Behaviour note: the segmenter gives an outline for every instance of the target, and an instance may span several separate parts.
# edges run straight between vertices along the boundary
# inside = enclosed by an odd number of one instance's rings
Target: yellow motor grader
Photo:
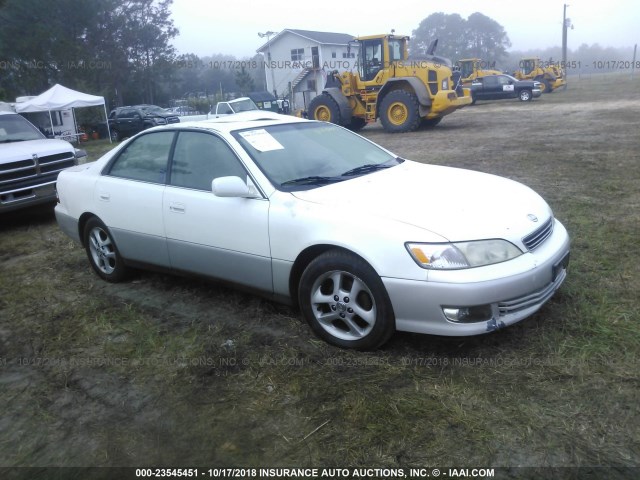
[[[451,60],[433,55],[438,41],[433,41],[424,57],[408,58],[408,36],[386,35],[361,36],[353,40],[359,50],[356,72],[331,72],[327,77],[327,82],[322,93],[311,100],[307,112],[308,118],[335,123],[357,131],[370,122],[374,122],[379,118],[385,130],[392,133],[413,131],[421,125],[436,125],[446,115],[471,103],[470,90],[459,85],[459,73],[454,77]]]

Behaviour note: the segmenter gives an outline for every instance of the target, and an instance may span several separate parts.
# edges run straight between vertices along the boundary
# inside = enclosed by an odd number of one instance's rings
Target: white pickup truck
[[[32,124],[19,114],[0,110],[0,213],[43,203],[55,202],[56,198],[55,186],[58,174],[62,169],[78,164],[78,153],[71,144],[62,140],[48,139]]]
[[[216,118],[220,118],[221,116],[230,115],[241,112],[259,110],[256,104],[248,97],[242,97],[230,101],[218,102],[211,110],[208,115],[207,119]]]

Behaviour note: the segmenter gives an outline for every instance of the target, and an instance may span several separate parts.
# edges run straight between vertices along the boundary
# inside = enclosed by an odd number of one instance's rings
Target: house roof
[[[278,38],[287,33],[290,33],[320,44],[337,45],[347,45],[349,41],[353,40],[354,36],[349,34],[342,33],[326,32],[292,29],[283,29],[283,30],[270,39],[270,40],[255,51],[260,52],[264,51],[270,43],[276,42]]]

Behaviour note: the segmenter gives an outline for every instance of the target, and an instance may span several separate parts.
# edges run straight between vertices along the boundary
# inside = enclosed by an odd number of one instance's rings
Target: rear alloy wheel
[[[351,253],[336,249],[324,253],[312,261],[305,270],[300,280],[298,295],[299,304],[305,318],[316,335],[329,343],[340,347],[364,350],[377,348],[388,340],[395,328],[393,310],[385,288],[379,276],[368,263]]]
[[[95,272],[103,279],[110,282],[118,282],[126,278],[128,271],[119,253],[115,243],[107,227],[98,219],[94,217],[87,221],[84,230],[84,243],[88,258],[91,265]]]
[[[420,125],[419,106],[417,98],[413,93],[402,90],[395,90],[385,96],[380,106],[380,119],[385,130],[392,133],[399,133],[413,131]]]
[[[114,142],[119,142],[121,138],[119,132],[116,130],[111,129],[111,140]]]
[[[532,93],[530,90],[524,89],[525,90],[521,90],[519,94],[519,99],[524,102],[525,101],[530,101],[532,98]]]
[[[324,93],[317,96],[309,103],[309,118],[314,120],[334,123],[340,125],[341,123],[340,111],[337,102],[330,96]]]

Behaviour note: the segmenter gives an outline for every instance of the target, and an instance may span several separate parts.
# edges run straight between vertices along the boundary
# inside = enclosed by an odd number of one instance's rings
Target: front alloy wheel
[[[532,95],[531,91],[527,90],[522,90],[519,95],[519,99],[522,101],[530,101],[532,97]]]
[[[299,303],[306,320],[317,335],[329,343],[343,348],[372,349],[377,347],[388,340],[394,330],[394,324],[392,308],[384,286],[376,272],[361,258],[342,250],[331,250],[313,260],[301,276],[299,292]]]

